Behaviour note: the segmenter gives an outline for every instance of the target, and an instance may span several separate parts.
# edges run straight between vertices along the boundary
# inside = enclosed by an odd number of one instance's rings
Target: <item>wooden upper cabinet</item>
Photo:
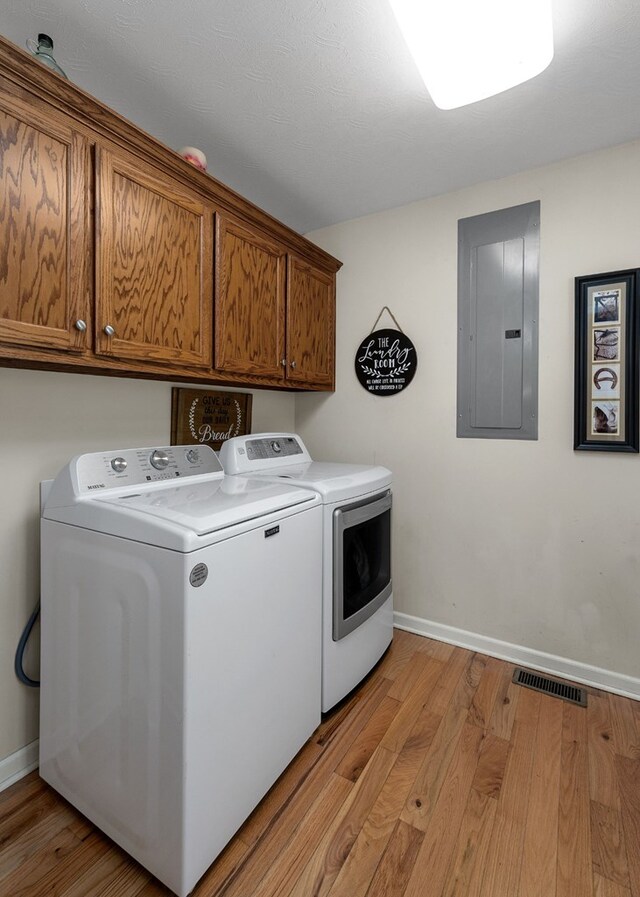
[[[96,353],[118,357],[203,367],[210,367],[212,358],[211,310],[213,299],[212,209],[200,197],[166,174],[154,171],[144,162],[121,150],[109,150],[97,148],[96,294]]]
[[[285,344],[285,310],[286,251],[281,245],[229,216],[218,213],[216,233],[216,274],[215,347],[214,368],[222,371],[282,378],[284,374]]]
[[[26,101],[3,92],[0,98],[0,343],[55,349],[59,351],[83,351],[89,346],[91,333],[89,282],[89,207],[88,198],[89,152],[87,142],[63,116],[48,109],[45,104]]]
[[[334,381],[335,335],[335,277],[294,255],[290,255],[288,269],[286,329],[287,333],[287,379],[303,384],[324,385],[332,389]]]
[[[0,36],[0,366],[22,366],[251,386],[321,390],[334,388],[335,314],[335,278],[340,262],[218,181],[193,168],[167,148]]]

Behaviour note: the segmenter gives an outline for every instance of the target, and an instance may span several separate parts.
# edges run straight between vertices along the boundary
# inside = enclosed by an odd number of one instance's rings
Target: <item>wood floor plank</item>
[[[0,792],[0,823],[8,816],[14,813],[17,808],[29,803],[39,794],[45,791],[48,787],[44,780],[40,778],[38,771],[35,770],[17,782]]]
[[[448,661],[456,647],[452,644],[438,641],[424,637],[422,637],[419,645],[416,650],[423,651],[435,659],[444,663]]]
[[[337,878],[385,782],[397,760],[397,755],[379,746],[363,774],[353,787],[348,799],[317,846],[310,860],[291,893],[292,897],[324,897],[328,894]]]
[[[74,823],[77,817],[76,811],[68,804],[59,800],[53,791],[49,790],[39,795],[32,806],[23,807],[3,822],[0,843],[0,882],[15,870],[37,855],[43,843],[54,838],[63,830]],[[15,821],[15,828],[11,828],[11,823]]]
[[[377,707],[336,768],[336,773],[353,782],[357,780],[387,731],[401,705],[399,701],[387,695]]]
[[[393,641],[375,669],[375,675],[393,681],[398,676],[415,652],[420,649],[423,639],[418,635],[399,629],[394,629]]]
[[[468,722],[482,728],[487,728],[500,687],[503,663],[493,658],[488,658],[479,683],[468,712]]]
[[[508,741],[510,740],[517,709],[518,699],[523,689],[512,682],[513,673],[515,668],[512,664],[504,664],[500,682],[492,713],[489,721],[488,730],[491,734]]]
[[[528,805],[518,897],[554,897],[556,890],[557,847],[558,831],[559,798],[563,721],[563,702],[551,697],[541,696],[538,722],[533,750],[533,760],[531,776],[531,788]]]
[[[497,801],[471,788],[457,839],[456,848],[449,865],[442,891],[442,897],[482,897],[482,880],[486,858],[493,832]]]
[[[497,798],[501,788],[510,748],[510,742],[488,733],[482,742],[479,760],[472,785],[475,790],[489,797]]]
[[[382,745],[392,752],[400,752],[408,736],[415,724],[416,716],[420,714],[422,708],[428,705],[431,716],[439,721],[442,717],[432,710],[430,697],[443,671],[443,664],[439,661],[429,657],[420,677],[409,694],[403,702],[383,737]]]
[[[474,725],[465,722],[455,753],[446,774],[406,890],[406,897],[423,897],[425,880],[429,882],[429,888],[433,894],[441,894],[454,852],[480,753],[480,746],[483,739],[483,731]]]
[[[533,755],[531,747],[535,740],[541,697],[537,692],[520,689],[522,693],[517,700],[517,709],[513,725],[512,744],[499,797],[491,842],[486,858],[482,884],[482,894],[511,897],[517,893],[521,867],[529,797],[531,786],[531,774]]]
[[[632,759],[640,759],[640,728],[638,727],[632,701],[628,698],[610,693],[608,696],[610,705],[613,734],[614,750],[616,754]]]
[[[94,874],[94,884],[88,889],[70,892],[63,897],[106,897],[137,897],[141,889],[151,878],[150,874],[137,863],[126,857],[124,862],[116,868],[109,871],[106,860],[103,864],[102,873],[102,879]]]
[[[424,652],[415,651],[409,660],[393,682],[388,692],[388,696],[401,702],[405,700],[421,677],[425,667],[429,665],[431,659],[430,655]]]
[[[603,877],[596,873],[594,876],[594,897],[631,897],[631,892],[627,889]]]
[[[366,897],[401,897],[405,892],[406,885],[417,858],[424,834],[398,819],[386,850],[371,882]]]
[[[328,783],[302,820],[286,846],[268,870],[265,870],[262,880],[252,893],[252,897],[284,897],[289,894],[310,858],[316,846],[347,799],[353,787],[352,782],[337,774],[333,774]]]
[[[452,707],[442,720],[422,763],[413,787],[405,803],[401,816],[404,821],[423,831],[428,827],[441,787],[454,754],[466,719],[466,712],[464,708]]]
[[[393,682],[388,678],[374,674],[367,677],[361,685],[334,708],[323,716],[321,723],[312,736],[312,740],[320,747],[324,747],[332,741],[345,725],[351,727],[353,715],[361,715],[363,707],[369,706],[373,695],[382,693],[386,696]]]
[[[449,708],[453,695],[460,690],[460,680],[469,675],[471,667],[475,660],[477,655],[471,655],[463,649],[455,648],[449,659],[445,664],[432,695],[431,702],[431,711],[443,716]],[[470,698],[467,709],[471,702]]]
[[[82,844],[82,838],[75,825],[71,824],[50,838],[43,839],[40,847],[29,856],[28,861],[17,865],[10,874],[2,875],[2,863],[0,859],[0,894],[12,895],[12,897],[29,897],[40,880],[50,873],[67,857]]]
[[[0,820],[0,854],[12,842],[41,822],[48,819],[53,812],[62,816],[65,806],[60,803],[56,794],[43,783],[42,787],[33,792],[30,787],[31,796],[27,799],[13,802],[11,810],[7,809]]]
[[[425,752],[431,743],[441,718],[432,713],[424,706],[382,788],[351,850],[330,891],[330,897],[364,897],[377,867],[383,855],[421,764]]]
[[[593,890],[592,855],[590,829],[590,812],[587,745],[588,740],[587,716],[583,708],[565,702],[563,708],[563,722],[558,835],[557,897],[591,897]]]
[[[29,897],[48,897],[65,895],[69,889],[75,887],[94,866],[101,861],[103,857],[118,855],[118,850],[108,838],[98,831],[94,831],[86,838],[78,848],[70,853],[59,863],[39,880],[30,891]]]
[[[616,756],[615,762],[620,791],[623,828],[625,840],[627,847],[627,856],[632,897],[640,897],[640,760]]]
[[[175,897],[175,895],[167,888],[155,879],[151,879],[137,892],[130,896],[133,897]],[[198,894],[198,897],[209,897],[209,893],[200,895],[199,887],[191,893],[194,894]]]
[[[468,710],[472,703],[487,665],[489,658],[485,655],[478,653],[474,653],[471,657],[471,661],[465,666],[461,679],[462,685],[454,694],[452,700]]]
[[[406,802],[401,817],[406,822],[423,831],[427,829],[443,782],[456,749],[481,672],[478,660],[483,661],[476,655],[467,655],[466,662],[461,669],[457,661],[451,667],[451,673],[455,678],[455,686],[450,689],[448,708],[438,729],[417,776],[415,784]],[[430,706],[433,711],[436,701]]]
[[[618,785],[614,761],[614,745],[609,696],[603,693],[597,693],[589,696],[587,712],[590,799],[613,809],[619,809],[620,805]]]
[[[591,832],[592,844],[592,863],[594,872],[626,888],[630,888],[627,854],[627,849],[620,811],[591,800],[590,807]]]

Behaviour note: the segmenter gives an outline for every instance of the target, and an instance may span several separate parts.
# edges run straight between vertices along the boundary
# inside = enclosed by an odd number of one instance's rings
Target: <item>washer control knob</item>
[[[124,472],[128,466],[126,459],[121,457],[117,457],[111,460],[111,466],[114,471],[118,473]]]
[[[271,447],[274,453],[278,454],[281,452],[281,448],[280,444],[276,441],[272,441],[271,443]]]
[[[168,466],[169,462],[169,458],[168,454],[164,451],[160,450],[154,450],[150,457],[150,462],[153,467],[158,470],[164,470]]]
[[[194,448],[187,451],[185,456],[187,461],[190,463],[194,463],[199,462],[200,458],[198,450]]]

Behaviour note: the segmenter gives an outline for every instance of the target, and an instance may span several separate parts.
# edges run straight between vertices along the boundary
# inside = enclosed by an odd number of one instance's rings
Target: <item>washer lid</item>
[[[167,446],[159,448],[130,449],[86,454],[74,457],[57,476],[45,501],[42,517],[46,519],[185,553],[261,525],[275,515],[286,516],[320,503],[316,493],[301,490],[290,484],[249,477],[226,477],[216,456],[208,446]]]
[[[260,478],[234,477],[221,478],[169,486],[131,493],[98,495],[93,498],[97,514],[104,515],[106,504],[118,514],[129,514],[142,520],[149,517],[157,519],[156,527],[164,522],[187,528],[200,536],[220,530],[297,505],[312,501],[314,496],[289,485],[270,482]]]

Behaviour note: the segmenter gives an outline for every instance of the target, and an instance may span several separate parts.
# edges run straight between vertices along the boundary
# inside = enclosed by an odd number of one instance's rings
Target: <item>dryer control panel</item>
[[[225,471],[230,474],[249,473],[256,471],[273,469],[279,466],[288,466],[310,462],[311,459],[300,437],[295,434],[279,433],[266,433],[232,438],[222,444],[220,455]]]
[[[51,506],[62,506],[68,504],[75,498],[103,493],[110,489],[126,487],[138,487],[168,480],[176,481],[202,475],[224,477],[222,466],[215,452],[208,445],[182,445],[118,450],[107,452],[90,453],[76,456],[55,480],[47,504]]]

